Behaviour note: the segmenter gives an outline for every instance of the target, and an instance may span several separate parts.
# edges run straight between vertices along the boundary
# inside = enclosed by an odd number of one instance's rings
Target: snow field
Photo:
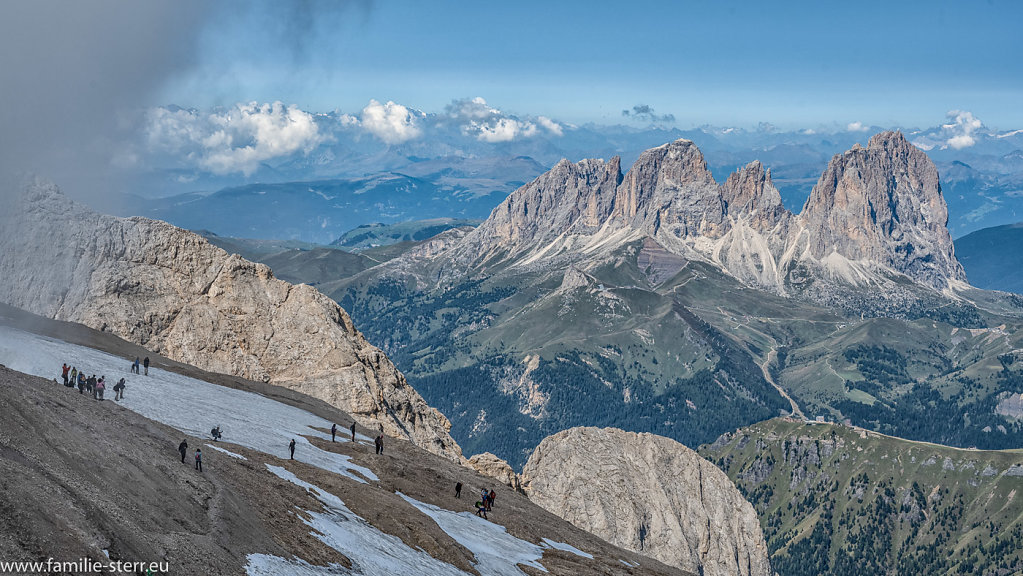
[[[314,431],[313,426],[330,430],[331,423],[307,412],[266,398],[257,394],[225,387],[151,367],[148,376],[130,374],[129,367],[131,360],[96,350],[0,325],[0,362],[15,370],[49,379],[59,378],[62,363],[77,367],[88,375],[106,376],[107,388],[106,401],[113,402],[113,384],[123,376],[126,380],[125,396],[118,404],[144,416],[200,438],[209,438],[209,431],[219,424],[224,434],[223,441],[283,458],[289,458],[288,444],[293,437],[296,442],[295,459],[362,483],[379,480],[370,469],[352,463],[348,456],[322,450],[312,445],[303,435],[329,440],[329,432]],[[93,401],[91,397],[83,396],[82,401]]]

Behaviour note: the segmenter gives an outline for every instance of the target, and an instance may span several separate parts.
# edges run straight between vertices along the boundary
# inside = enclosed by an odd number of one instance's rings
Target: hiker
[[[148,369],[150,364],[150,360],[148,356],[144,359],[143,363],[145,372],[145,375],[148,375]]]
[[[94,391],[94,395],[98,400],[102,401],[105,389],[105,376],[101,376],[101,378],[96,382]]]
[[[68,382],[69,374],[70,367],[65,363],[62,368],[62,379],[63,377],[64,386],[66,387],[68,386]]]
[[[489,501],[489,492],[486,488],[481,491],[481,501],[483,505],[486,510],[490,510]]]
[[[122,377],[114,386],[113,388],[115,392],[115,402],[124,398],[125,379]]]
[[[202,472],[202,456],[201,449],[197,448],[195,452],[195,469]]]
[[[331,431],[332,439],[332,443],[336,441],[336,436],[337,428],[336,424],[332,424]]]
[[[138,356],[137,356],[134,362],[131,367],[131,372],[135,374],[139,374],[140,370],[139,368],[140,362],[140,360]]]
[[[185,459],[187,452],[188,446],[187,441],[183,439],[179,445],[178,450],[181,456],[181,463],[185,463]]]
[[[294,455],[296,443],[295,439],[291,439],[291,441],[289,445],[290,453],[290,459],[294,461]]]
[[[78,372],[76,368],[72,367],[70,374],[70,384],[65,384],[70,387],[74,387],[76,385],[77,381]]]
[[[462,484],[461,482],[457,482],[455,486],[455,496],[456,498],[460,498],[461,488],[462,490]]]
[[[86,378],[82,372],[78,372],[78,387],[80,394],[84,393],[84,390],[86,386]]]
[[[476,501],[474,505],[475,505],[476,509],[476,515],[487,519],[486,510],[484,504],[480,501]]]
[[[492,508],[496,495],[495,490],[491,489],[488,495],[487,506],[487,511],[492,510]]]
[[[94,374],[87,378],[86,383],[86,391],[91,394],[95,396],[95,385],[97,381]]]
[[[215,442],[222,438],[222,432],[219,425],[218,424],[215,428],[211,429],[211,435],[214,441]]]
[[[383,434],[376,436],[375,442],[376,450],[376,454],[383,454]]]
[[[355,441],[356,429],[356,424],[354,421],[350,427],[352,440],[353,444],[356,440]]]

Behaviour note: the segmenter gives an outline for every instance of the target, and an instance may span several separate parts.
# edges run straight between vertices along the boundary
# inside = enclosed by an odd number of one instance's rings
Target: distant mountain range
[[[328,135],[311,150],[263,161],[251,172],[212,173],[191,163],[201,150],[151,152],[136,178],[141,196],[120,199],[103,208],[124,215],[143,215],[164,219],[187,229],[208,229],[222,236],[295,239],[327,244],[356,226],[433,218],[484,219],[509,193],[565,159],[621,157],[624,166],[633,163],[646,149],[683,137],[699,146],[710,172],[720,181],[755,159],[769,170],[786,209],[799,210],[832,156],[866,139],[864,128],[781,131],[766,125],[754,130],[708,126],[690,130],[589,125],[561,127],[559,131],[538,130],[529,137],[499,142],[481,141],[476,133],[460,130],[454,119],[432,118],[431,137],[389,144],[373,138],[357,138],[345,128],[338,113],[315,116],[321,135]],[[1002,132],[950,124],[932,128],[902,130],[908,140],[924,149],[937,167],[948,207],[950,232],[955,238],[979,229],[1023,220],[1023,131]]]

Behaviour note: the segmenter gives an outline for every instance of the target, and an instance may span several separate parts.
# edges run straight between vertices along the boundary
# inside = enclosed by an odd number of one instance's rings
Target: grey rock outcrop
[[[800,215],[805,230],[810,253],[819,260],[834,252],[850,260],[865,260],[905,274],[916,281],[939,290],[949,287],[949,280],[966,283],[965,271],[955,257],[952,240],[947,228],[948,210],[940,188],[937,169],[924,152],[910,144],[900,132],[884,132],[871,137],[866,148],[857,146],[843,154],[834,157],[812,191]]]
[[[426,449],[460,462],[461,450],[449,434],[451,422],[425,402],[384,354],[368,343],[342,308],[312,287],[292,284],[274,278],[269,268],[226,253],[199,236],[159,221],[142,218],[119,218],[98,214],[68,199],[51,184],[32,183],[0,223],[0,301],[51,318],[81,323],[116,335],[172,358],[210,371],[259,380],[301,391],[349,412],[364,425],[396,437],[404,437]]]
[[[708,576],[769,576],[771,572],[766,545],[755,510],[742,496],[723,472],[688,448],[668,438],[607,428],[573,428],[546,438],[535,450],[523,470],[523,486],[530,499],[548,510],[616,545],[648,555],[670,565]]]
[[[520,480],[518,476],[507,462],[493,454],[487,452],[472,456],[468,462],[469,466],[481,474],[495,479],[503,484],[521,492],[521,487]]]
[[[518,189],[493,211],[489,219],[450,247],[445,256],[463,268],[501,261],[514,261],[517,266],[542,266],[591,256],[643,238],[652,238],[667,250],[682,257],[710,261],[749,285],[767,287],[783,295],[806,280],[788,276],[793,269],[844,285],[892,285],[892,276],[903,275],[938,293],[966,286],[965,274],[955,255],[947,224],[948,215],[933,162],[897,132],[885,132],[872,137],[865,148],[858,146],[833,158],[798,217],[785,209],[768,170],[756,161],[732,173],[722,185],[715,182],[699,149],[689,140],[679,140],[644,152],[624,177],[617,156],[610,161],[586,160],[573,164],[564,160],[534,181]]]

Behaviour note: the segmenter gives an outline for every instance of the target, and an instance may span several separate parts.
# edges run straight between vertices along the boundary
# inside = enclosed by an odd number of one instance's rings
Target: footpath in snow
[[[303,435],[330,440],[329,433],[317,431],[313,427],[329,429],[332,423],[305,411],[250,392],[224,387],[150,366],[149,376],[130,374],[130,359],[0,325],[0,363],[18,371],[59,381],[62,362],[85,371],[86,375],[106,376],[106,401],[114,402],[113,385],[123,376],[126,380],[125,396],[119,404],[148,418],[170,426],[196,437],[209,439],[211,429],[220,424],[224,441],[283,458],[289,458],[288,445],[292,438],[296,441],[295,459],[364,483],[378,479],[370,469],[352,463],[348,456],[322,450],[309,443]],[[363,443],[370,440],[360,435]]]

